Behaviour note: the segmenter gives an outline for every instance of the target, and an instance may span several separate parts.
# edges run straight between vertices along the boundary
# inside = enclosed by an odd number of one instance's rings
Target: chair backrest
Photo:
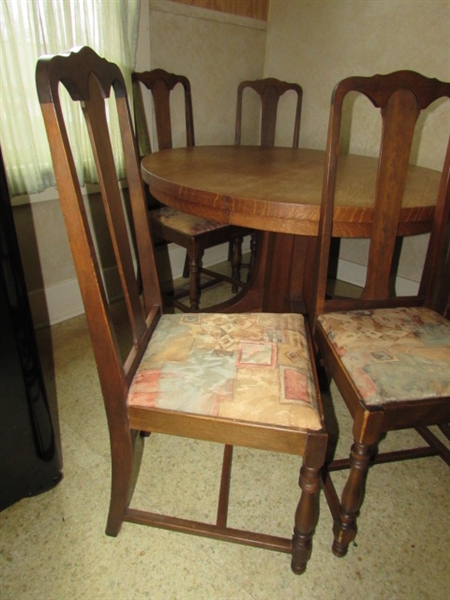
[[[85,47],[69,54],[43,57],[38,60],[36,68],[36,84],[49,142],[61,205],[83,300],[107,412],[111,436],[114,429],[126,427],[127,417],[125,402],[127,390],[149,338],[160,316],[162,303],[154,258],[137,150],[130,114],[125,83],[119,67],[99,57],[92,49]],[[102,202],[116,261],[131,330],[132,348],[123,360],[119,339],[116,335],[103,281],[100,261],[97,255],[94,231],[87,214],[75,166],[59,94],[62,85],[66,88],[71,98],[83,110],[95,161],[101,192]],[[133,227],[138,249],[139,271],[133,264],[133,245],[128,228],[127,213],[117,178],[106,109],[106,100],[114,96],[121,133]]]
[[[186,146],[190,147],[195,145],[192,102],[190,82],[186,77],[168,72],[162,69],[155,69],[150,71],[132,73],[132,78],[134,90],[134,98],[136,119],[138,122],[138,115],[144,113],[140,84],[146,87],[152,94],[158,144],[159,150],[168,149],[172,148],[173,143],[172,138],[172,124],[170,102],[170,92],[179,84],[183,87],[184,93],[185,124],[186,132]],[[144,127],[140,128],[147,132],[147,136],[150,129],[147,122]]]
[[[411,71],[398,71],[390,74],[367,77],[351,77],[343,80],[334,88],[331,103],[322,198],[314,289],[309,310],[316,315],[322,312],[350,308],[421,304],[432,305],[445,246],[446,231],[450,210],[449,188],[450,152],[450,139],[446,150],[434,214],[429,229],[431,233],[418,295],[414,297],[392,297],[391,268],[394,263],[400,214],[408,173],[412,142],[419,114],[437,100],[444,97],[450,97],[450,84],[426,77]],[[380,110],[382,121],[382,133],[379,151],[378,168],[374,190],[373,219],[368,260],[366,281],[359,303],[355,300],[325,299],[329,254],[333,223],[334,200],[339,159],[339,143],[344,100],[349,92],[358,92],[367,97],[375,108]],[[402,231],[402,235],[417,233],[412,223],[410,231]]]
[[[293,139],[293,147],[296,148],[299,144],[299,135],[303,92],[300,84],[281,81],[275,78],[265,78],[265,79],[250,81],[244,81],[239,84],[237,92],[237,103],[235,129],[235,145],[241,145],[242,114],[243,94],[246,88],[252,89],[261,97],[261,125],[260,144],[263,146],[275,146],[275,136],[279,98],[285,93],[291,91],[296,93],[297,97],[294,126]]]

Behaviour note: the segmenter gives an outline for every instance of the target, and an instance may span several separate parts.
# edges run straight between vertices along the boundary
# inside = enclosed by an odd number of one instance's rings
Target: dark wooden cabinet
[[[31,496],[51,488],[61,480],[61,459],[55,425],[56,415],[51,414],[43,378],[16,235],[3,161],[0,159],[0,250],[1,254],[0,273],[0,510],[27,496]]]

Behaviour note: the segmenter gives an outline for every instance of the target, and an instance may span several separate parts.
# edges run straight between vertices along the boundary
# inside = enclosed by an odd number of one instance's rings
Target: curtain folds
[[[101,56],[119,65],[131,90],[131,74],[135,64],[140,0],[0,0],[1,53],[0,57],[1,87],[0,138],[11,196],[36,193],[55,185],[50,154],[35,86],[35,66],[40,55],[66,52],[75,47],[89,45]],[[81,183],[95,183],[97,179],[85,125],[80,111],[75,111],[67,104],[70,115],[69,136],[76,138],[81,151],[75,158]],[[119,177],[123,177],[123,164],[120,137],[117,127],[112,135]],[[116,120],[115,110],[111,110],[110,119]]]

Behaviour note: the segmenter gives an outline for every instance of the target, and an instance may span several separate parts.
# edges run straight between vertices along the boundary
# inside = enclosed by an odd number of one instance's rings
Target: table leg
[[[267,276],[263,310],[269,312],[290,312],[291,308],[291,300],[290,302],[295,242],[295,236],[288,234],[278,234],[270,233],[270,239],[269,254],[267,266]]]
[[[283,234],[270,234],[276,237],[271,247],[272,259],[268,265],[268,270],[264,309],[269,312],[293,312],[303,314],[307,314],[307,307],[311,305],[315,274],[316,238],[312,237]]]
[[[257,247],[256,266],[252,282],[232,298],[218,305],[211,307],[214,312],[274,312],[278,313],[287,312],[306,313],[305,293],[309,288],[308,282],[312,279],[311,259],[314,255],[314,238],[310,238],[279,233],[261,232],[258,238]]]

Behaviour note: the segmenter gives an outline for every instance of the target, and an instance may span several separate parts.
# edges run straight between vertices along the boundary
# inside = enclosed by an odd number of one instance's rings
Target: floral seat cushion
[[[199,234],[217,230],[218,229],[227,226],[220,223],[195,216],[189,215],[175,209],[167,207],[165,207],[151,211],[152,219],[158,220],[162,225],[173,228],[186,234],[192,237]]]
[[[379,405],[390,402],[450,396],[450,322],[434,311],[420,307],[402,308],[352,311],[325,314],[320,316],[318,320],[342,361],[344,366],[367,405]]]
[[[233,420],[271,424],[293,428],[318,430],[322,428],[304,324],[303,316],[292,314],[216,314],[197,313],[189,314],[162,315],[133,381],[128,398],[128,406],[153,407],[201,415],[215,416]]]

